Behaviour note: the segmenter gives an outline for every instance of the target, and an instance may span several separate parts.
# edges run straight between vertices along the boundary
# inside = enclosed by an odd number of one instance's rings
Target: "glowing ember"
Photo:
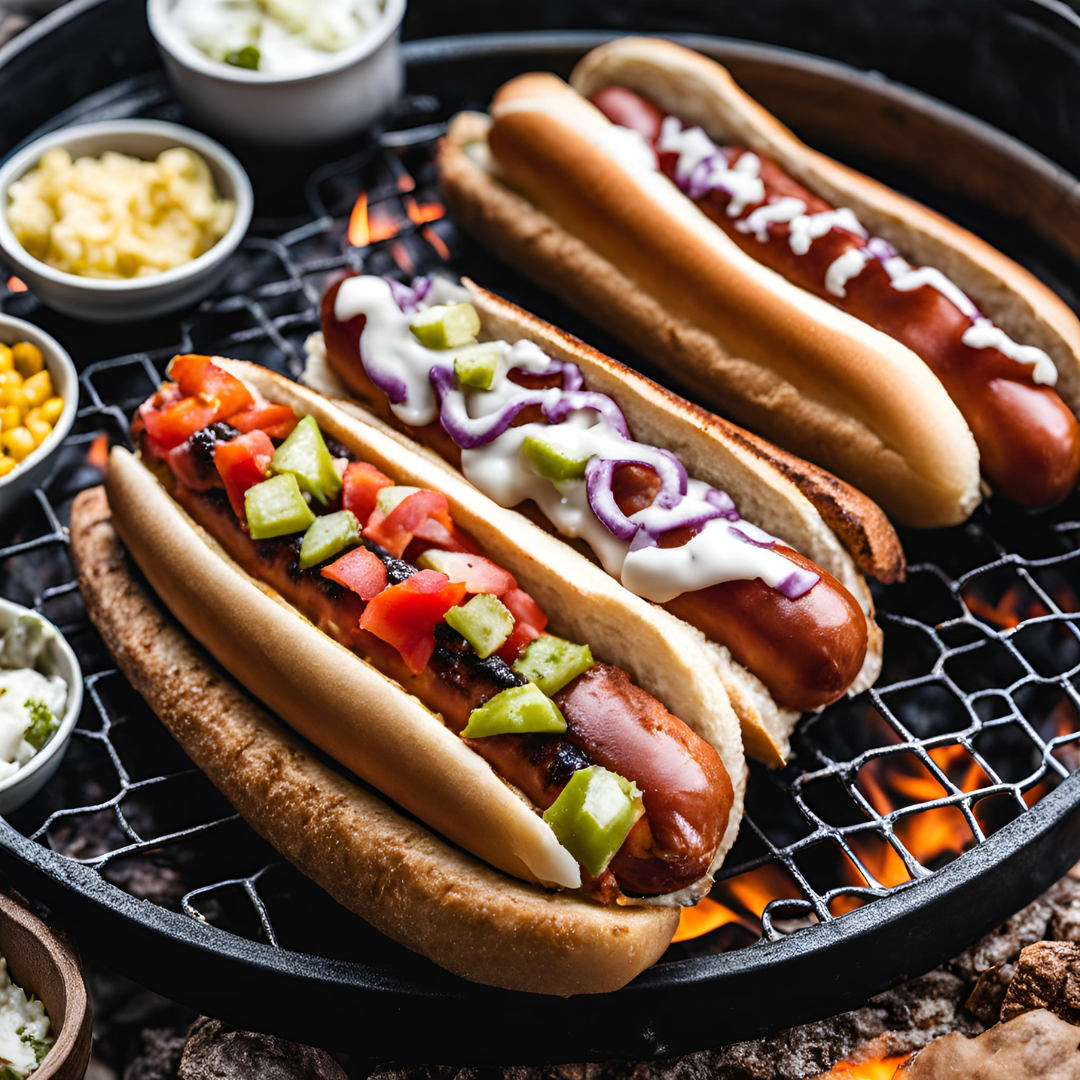
[[[424,238],[435,250],[444,261],[448,261],[451,257],[450,249],[436,231],[429,226],[425,226],[421,229],[421,233]]]
[[[414,263],[404,243],[396,242],[390,248],[391,254],[398,267],[406,274],[412,274],[414,270]]]
[[[399,191],[408,192],[415,189],[415,180],[397,157],[390,157],[391,170],[395,173],[396,179],[396,185]]]
[[[108,435],[103,432],[93,440],[87,454],[88,464],[103,472],[107,464],[109,450]]]
[[[415,224],[422,225],[432,221],[438,220],[445,216],[445,207],[439,202],[419,203],[411,196],[407,196],[402,200],[409,218]]]
[[[859,1062],[845,1060],[840,1062],[831,1070],[817,1079],[819,1080],[892,1080],[898,1067],[905,1061],[908,1055],[901,1055]]]
[[[27,291],[27,286],[21,279],[16,276],[11,276],[7,281],[7,286],[10,292],[15,293],[19,293]]]

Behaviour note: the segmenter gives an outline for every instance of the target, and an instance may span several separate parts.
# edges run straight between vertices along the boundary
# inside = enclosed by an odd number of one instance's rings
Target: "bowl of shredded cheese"
[[[178,125],[159,121],[123,120],[80,125],[52,133],[20,149],[0,167],[0,257],[47,305],[66,314],[98,322],[146,318],[191,305],[207,296],[225,275],[228,257],[237,249],[250,223],[254,203],[250,182],[236,158],[212,139]]]

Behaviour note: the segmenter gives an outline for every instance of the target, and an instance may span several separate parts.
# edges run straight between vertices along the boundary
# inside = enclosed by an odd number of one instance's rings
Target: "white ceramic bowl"
[[[404,70],[399,47],[400,28],[406,0],[386,0],[382,20],[352,47],[329,55],[326,66],[309,74],[283,75],[247,70],[214,61],[192,45],[171,15],[176,0],[147,0],[147,19],[177,97],[192,116],[208,126],[242,140],[281,146],[295,146],[329,141],[357,134],[387,110],[401,94],[404,86]]]
[[[79,380],[72,360],[56,340],[32,324],[0,313],[0,342],[10,345],[20,341],[30,341],[41,350],[56,393],[64,399],[64,408],[52,432],[42,444],[10,473],[0,479],[0,520],[4,520],[31,488],[40,483],[51,465],[51,456],[72,428],[78,408]]]
[[[147,120],[115,120],[66,127],[34,141],[10,157],[0,168],[0,257],[46,305],[66,314],[96,322],[113,322],[152,317],[188,306],[206,297],[224,277],[229,256],[237,249],[251,222],[254,199],[249,179],[235,157],[212,139],[181,125]],[[19,243],[7,222],[8,186],[36,165],[46,150],[63,146],[74,156],[99,156],[108,149],[150,160],[166,149],[179,146],[191,149],[207,161],[220,195],[236,201],[235,219],[224,237],[208,251],[186,264],[152,276],[118,280],[83,277],[56,269],[31,256]]]
[[[81,710],[83,691],[83,681],[79,663],[69,644],[57,630],[52,639],[46,644],[42,666],[46,673],[59,675],[68,685],[67,707],[59,727],[41,750],[19,770],[0,782],[0,814],[6,814],[27,802],[39,792],[60,766]],[[22,606],[0,598],[0,634],[10,628],[22,614],[32,613]]]

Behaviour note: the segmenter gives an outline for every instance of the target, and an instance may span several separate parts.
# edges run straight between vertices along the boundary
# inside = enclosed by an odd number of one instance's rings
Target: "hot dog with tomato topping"
[[[403,284],[374,276],[347,276],[324,295],[322,340],[309,341],[309,354],[327,360],[333,376],[387,422],[435,450],[496,502],[523,510],[551,530],[574,541],[638,596],[663,605],[705,636],[741,722],[748,753],[776,765],[785,761],[790,730],[800,711],[814,710],[872,682],[880,666],[880,639],[864,578],[812,499],[845,523],[847,540],[863,566],[886,580],[903,575],[903,558],[894,533],[877,506],[835,480],[693,407],[613,361],[467,281],[463,290],[441,279]],[[801,473],[809,498],[787,477]]]
[[[173,359],[167,382],[138,409],[132,428],[139,456],[114,448],[105,481],[114,527],[152,587],[184,626],[226,670],[310,741],[444,837],[507,874],[608,905],[692,903],[705,890],[737,831],[746,774],[737,724],[721,684],[697,640],[678,621],[627,594],[595,567],[525,520],[492,504],[447,468],[341,411],[319,396],[251,364],[187,354]],[[554,918],[551,948],[556,953],[560,929]]]
[[[501,251],[736,418],[854,482],[904,523],[927,526],[955,523],[968,515],[980,499],[980,471],[988,488],[1024,506],[1058,503],[1074,488],[1080,471],[1080,325],[1065,304],[1028,273],[975,237],[908,199],[806,147],[743,93],[718,64],[672,43],[629,37],[595,49],[574,69],[572,89],[551,75],[522,75],[497,92],[489,120],[469,113],[457,118],[439,155],[442,181],[455,216]]]

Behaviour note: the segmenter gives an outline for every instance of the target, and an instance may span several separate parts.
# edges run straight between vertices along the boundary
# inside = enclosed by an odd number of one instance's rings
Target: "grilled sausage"
[[[939,290],[927,284],[905,291],[895,289],[881,259],[871,259],[839,288],[842,296],[826,287],[828,269],[847,252],[864,248],[864,238],[838,224],[814,240],[806,254],[794,254],[788,241],[790,224],[776,221],[764,225],[770,242],[762,243],[752,232],[739,229],[749,214],[764,203],[748,204],[736,217],[728,213],[731,196],[717,188],[694,202],[745,252],[791,281],[906,345],[932,369],[964,416],[979,448],[983,473],[1001,496],[1023,505],[1041,506],[1059,502],[1075,487],[1080,471],[1080,425],[1052,386],[1035,384],[1031,368],[995,348],[973,349],[961,340],[972,320]],[[613,85],[598,92],[591,100],[613,123],[633,129],[655,146],[666,115],[639,94]],[[766,203],[782,197],[801,199],[810,215],[835,209],[785,173],[773,160],[759,156]],[[657,152],[661,170],[674,180],[677,154]],[[729,166],[735,165],[745,150],[723,147]]]
[[[601,764],[634,781],[645,794],[646,815],[633,836],[640,853],[622,870],[610,867],[620,889],[641,894],[666,894],[704,877],[724,831],[733,801],[731,781],[716,751],[687,728],[649,694],[633,685],[622,670],[599,664],[561,691],[556,700],[565,705],[568,728],[565,736],[497,736],[467,741],[506,779],[521,789],[540,810],[551,805],[573,773],[591,763]],[[496,656],[481,660],[456,632],[446,625],[438,627],[436,650],[424,671],[414,676],[394,648],[357,626],[364,603],[353,593],[322,577],[317,570],[299,571],[296,538],[252,541],[219,491],[196,492],[177,482],[173,486],[176,499],[246,571],[270,585],[324,632],[365,658],[436,712],[458,734],[465,728],[471,711],[505,689],[525,681]],[[391,584],[416,569],[374,547],[391,572]],[[586,883],[607,899],[616,892],[608,872]]]

